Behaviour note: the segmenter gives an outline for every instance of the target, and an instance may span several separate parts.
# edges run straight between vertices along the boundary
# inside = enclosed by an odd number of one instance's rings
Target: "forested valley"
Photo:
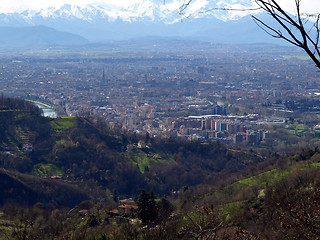
[[[31,103],[20,99],[10,98],[1,95],[0,100],[0,165],[1,192],[0,205],[0,239],[318,239],[320,234],[320,148],[302,149],[290,153],[280,154],[270,151],[258,152],[250,148],[237,148],[225,145],[218,141],[199,142],[134,134],[120,129],[112,128],[103,122],[93,118],[69,117],[49,118],[40,116],[41,111]]]

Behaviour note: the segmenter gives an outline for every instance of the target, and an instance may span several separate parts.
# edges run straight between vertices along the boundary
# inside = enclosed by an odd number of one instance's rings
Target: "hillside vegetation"
[[[77,117],[51,118],[42,117],[38,108],[22,100],[0,97],[1,136],[0,169],[1,190],[0,237],[11,239],[35,239],[40,236],[44,239],[292,239],[320,239],[320,152],[318,148],[302,150],[284,155],[273,153],[264,156],[248,149],[233,149],[217,141],[206,142],[192,141],[185,141],[169,138],[153,138],[148,135],[138,135],[118,129],[113,129],[98,120],[91,120]],[[118,199],[128,197],[138,200],[137,212],[121,217],[108,212],[115,207]],[[79,215],[80,209],[90,214]]]
[[[111,129],[105,124],[78,117],[49,118],[41,117],[39,109],[31,104],[18,99],[13,99],[2,97],[2,109],[0,113],[2,129],[0,145],[2,149],[0,160],[1,167],[14,171],[49,178],[56,175],[60,176],[63,181],[76,184],[80,183],[93,182],[98,186],[125,196],[137,196],[141,189],[153,190],[160,194],[169,194],[174,190],[178,190],[183,186],[194,186],[203,182],[211,175],[222,171],[227,172],[234,172],[247,166],[263,160],[260,156],[250,152],[237,152],[227,148],[219,142],[202,143],[198,142],[188,142],[171,139],[151,138],[147,136],[141,136],[115,129]]]

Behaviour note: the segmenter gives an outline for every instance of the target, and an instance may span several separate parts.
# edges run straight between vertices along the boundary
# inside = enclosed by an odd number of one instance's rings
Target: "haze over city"
[[[0,240],[39,239],[112,240],[135,239],[139,240],[244,239],[260,240],[287,239],[319,239],[320,230],[320,47],[320,2],[316,0],[193,0],[182,8],[188,1],[164,0],[121,0],[117,1],[71,0],[42,1],[38,0],[2,0],[0,9]],[[254,2],[264,7],[258,9]]]

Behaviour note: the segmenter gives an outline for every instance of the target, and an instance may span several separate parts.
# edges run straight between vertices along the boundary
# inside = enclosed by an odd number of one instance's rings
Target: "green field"
[[[36,165],[35,164],[33,172],[38,175],[43,176],[61,176],[63,175],[63,171],[56,166],[57,165],[51,164],[45,164],[41,163]]]
[[[141,173],[144,173],[146,168],[150,168],[150,166],[154,163],[158,163],[162,161],[163,161],[161,156],[158,154],[151,153],[147,153],[139,149],[133,149],[135,150],[130,150],[126,152],[126,156],[135,164],[138,166]]]
[[[273,169],[273,170],[268,171],[260,174],[256,176],[254,176],[247,178],[243,179],[233,183],[233,185],[238,185],[257,186],[264,186],[267,184],[271,184],[280,180],[288,175],[293,171],[291,170],[289,170],[281,171],[277,169]]]
[[[70,128],[76,127],[76,117],[60,117],[62,118],[57,118],[52,120],[50,124],[51,124],[51,126],[54,130],[59,131],[66,130]]]
[[[283,56],[283,58],[288,59],[293,59],[293,58],[301,60],[308,60],[311,58],[308,56],[293,56],[285,55],[287,56]]]

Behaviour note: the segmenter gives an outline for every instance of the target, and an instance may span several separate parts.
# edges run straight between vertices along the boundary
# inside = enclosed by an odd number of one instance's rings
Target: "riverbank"
[[[58,117],[57,116],[57,114],[53,107],[48,104],[37,101],[30,100],[26,99],[28,100],[25,100],[33,103],[43,111],[42,116],[54,118]]]
[[[56,118],[57,116],[57,114],[53,108],[49,108],[48,105],[45,105],[41,103],[35,103],[35,105],[39,107],[43,112],[42,115],[46,117]]]

